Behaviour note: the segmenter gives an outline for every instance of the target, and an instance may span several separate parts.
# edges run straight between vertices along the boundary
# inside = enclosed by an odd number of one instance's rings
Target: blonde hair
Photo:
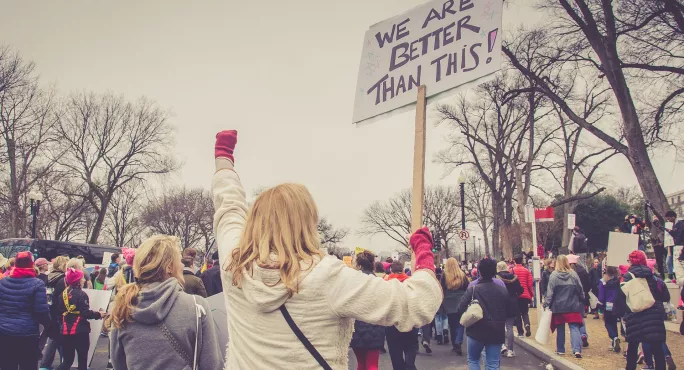
[[[452,257],[447,260],[444,271],[444,276],[446,284],[448,290],[456,289],[461,287],[467,279],[466,275],[462,270],[457,260]]]
[[[552,264],[553,264],[555,260],[552,258],[548,258],[544,260],[544,265],[549,268],[550,268]]]
[[[556,258],[556,262],[555,271],[562,272],[569,272],[573,271],[571,267],[570,266],[568,259],[566,255],[560,255]]]
[[[117,328],[123,328],[128,322],[132,322],[132,313],[138,302],[138,296],[141,291],[141,285],[165,281],[174,276],[182,286],[183,282],[183,274],[179,275],[176,267],[180,262],[181,257],[180,250],[180,243],[176,237],[164,235],[154,235],[141,244],[136,253],[136,257],[133,262],[133,271],[137,282],[127,284],[118,290],[115,300],[115,304],[111,314],[111,322]]]
[[[69,258],[65,256],[57,256],[53,261],[52,265],[53,271],[65,272],[66,270],[66,266],[69,260]]]
[[[506,262],[502,261],[500,261],[499,263],[498,261],[496,268],[497,266],[497,272],[509,271],[508,270],[508,266]]]
[[[314,264],[314,256],[321,258],[325,255],[319,249],[320,240],[317,228],[318,222],[318,214],[316,206],[309,191],[301,184],[282,184],[261,193],[254,203],[247,218],[246,224],[237,247],[233,250],[231,260],[226,270],[232,273],[232,282],[235,287],[242,288],[243,273],[252,274],[254,262],[261,266],[280,270],[280,280],[286,287],[290,295],[298,291],[301,268],[300,261],[308,264],[310,269]],[[276,261],[271,261],[271,253],[277,257]]]
[[[83,260],[76,258],[73,258],[69,259],[66,265],[66,269],[72,268],[78,270],[83,270],[84,268]]]

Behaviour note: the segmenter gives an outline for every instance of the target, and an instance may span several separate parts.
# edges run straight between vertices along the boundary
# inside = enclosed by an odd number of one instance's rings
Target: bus
[[[112,254],[121,252],[120,248],[105,246],[72,242],[22,238],[0,240],[0,253],[7,258],[15,257],[18,252],[29,251],[37,258],[44,258],[50,261],[58,256],[66,256],[73,258],[80,256],[84,257],[86,264],[93,265],[103,265],[108,266],[111,261],[102,259]]]

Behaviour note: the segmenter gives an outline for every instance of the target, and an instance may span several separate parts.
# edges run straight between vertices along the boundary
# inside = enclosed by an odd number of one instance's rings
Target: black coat
[[[590,291],[593,292],[596,297],[598,297],[598,285],[600,281],[602,278],[602,273],[600,264],[599,263],[599,267],[595,268],[592,267],[589,272],[590,278]]]
[[[65,273],[58,271],[54,271],[48,275],[48,282],[47,284],[48,292],[51,291],[50,298],[51,303],[50,308],[50,313],[53,324],[45,328],[46,335],[51,338],[55,339],[59,339],[59,320],[61,320],[61,313],[56,305],[57,299],[61,299],[62,293],[66,287],[65,280]]]
[[[540,293],[542,297],[546,297],[547,289],[550,277],[552,273],[552,271],[548,269],[544,269],[542,273],[540,285]]]
[[[649,287],[656,302],[653,306],[648,309],[641,312],[631,312],[628,307],[624,318],[626,329],[626,339],[628,343],[649,342],[665,342],[666,338],[666,331],[664,321],[666,318],[663,302],[670,302],[670,296],[669,292],[663,281],[654,276],[652,271],[646,266],[642,265],[632,265],[629,270],[636,278],[645,278],[648,282]],[[624,275],[623,283],[632,280],[632,276],[628,273]],[[617,292],[619,297],[624,298],[624,294],[621,289]]]
[[[575,267],[575,271],[580,279],[582,285],[584,296],[584,302],[583,302],[585,306],[589,304],[589,299],[588,294],[591,290],[591,278],[589,274],[583,266],[578,263]]]
[[[80,313],[74,314],[70,313],[64,314],[67,311],[63,296],[64,291],[58,296],[53,296],[53,305],[56,305],[59,312],[58,320],[60,320],[59,331],[62,336],[86,333],[90,333],[90,325],[88,320],[93,319],[101,319],[101,315],[99,312],[91,311],[89,305],[89,296],[83,291],[79,285],[68,287],[66,291],[69,305],[75,306],[75,310]]]
[[[212,296],[223,292],[223,288],[221,278],[221,271],[220,266],[217,261],[211,268],[206,270],[201,276],[203,282],[207,292],[207,296]]]
[[[349,346],[354,349],[367,349],[378,350],[384,347],[385,337],[385,329],[383,326],[375,325],[356,320],[354,332]],[[363,273],[373,276],[376,275],[371,271],[363,271]]]
[[[483,281],[481,278],[478,284],[468,288],[460,303],[458,313],[460,316],[466,311],[472,299],[474,293],[483,310],[483,319],[466,329],[467,336],[485,344],[503,344],[505,340],[505,326],[506,320],[511,314],[511,306],[509,303],[509,295],[507,289],[496,284],[492,281]]]
[[[466,291],[470,282],[466,277],[460,287],[450,290],[447,287],[446,282],[444,276],[442,276],[441,281],[444,297],[442,306],[440,308],[440,312],[447,315],[454,314],[458,312],[458,308],[462,298]]]
[[[509,314],[508,318],[517,317],[520,313],[517,302],[519,297],[523,292],[523,289],[516,275],[512,273],[506,272],[498,272],[498,278],[504,282],[509,295],[509,303],[512,308]]]

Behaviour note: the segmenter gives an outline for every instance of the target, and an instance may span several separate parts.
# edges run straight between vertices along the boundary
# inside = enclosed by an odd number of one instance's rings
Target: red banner
[[[548,208],[535,209],[535,221],[538,222],[553,222],[554,220],[554,208],[552,207],[546,207]]]

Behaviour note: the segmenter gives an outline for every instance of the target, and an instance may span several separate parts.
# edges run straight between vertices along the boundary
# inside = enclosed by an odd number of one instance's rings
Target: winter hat
[[[25,252],[20,252],[16,254],[15,261],[15,267],[18,268],[33,268],[34,266],[33,255],[29,252],[23,251]]]
[[[637,250],[635,250],[629,254],[629,260],[632,265],[647,265],[646,256],[643,251]]]
[[[127,265],[132,266],[136,251],[136,249],[130,248],[122,248],[122,253]]]
[[[579,261],[579,256],[577,255],[567,255],[568,262],[571,264],[577,264]]]
[[[471,276],[474,278],[477,278],[478,274],[478,272],[477,268],[473,268],[471,272]]]
[[[46,265],[49,263],[45,258],[38,258],[34,263],[35,266],[38,267]]]
[[[623,275],[627,273],[629,269],[629,266],[627,265],[621,265],[618,267],[621,275]]]
[[[67,285],[71,286],[80,283],[80,282],[84,275],[82,271],[71,268],[69,268],[66,273],[66,281]]]
[[[647,262],[647,266],[653,271],[655,271],[656,261],[655,259],[647,259],[646,262]]]

